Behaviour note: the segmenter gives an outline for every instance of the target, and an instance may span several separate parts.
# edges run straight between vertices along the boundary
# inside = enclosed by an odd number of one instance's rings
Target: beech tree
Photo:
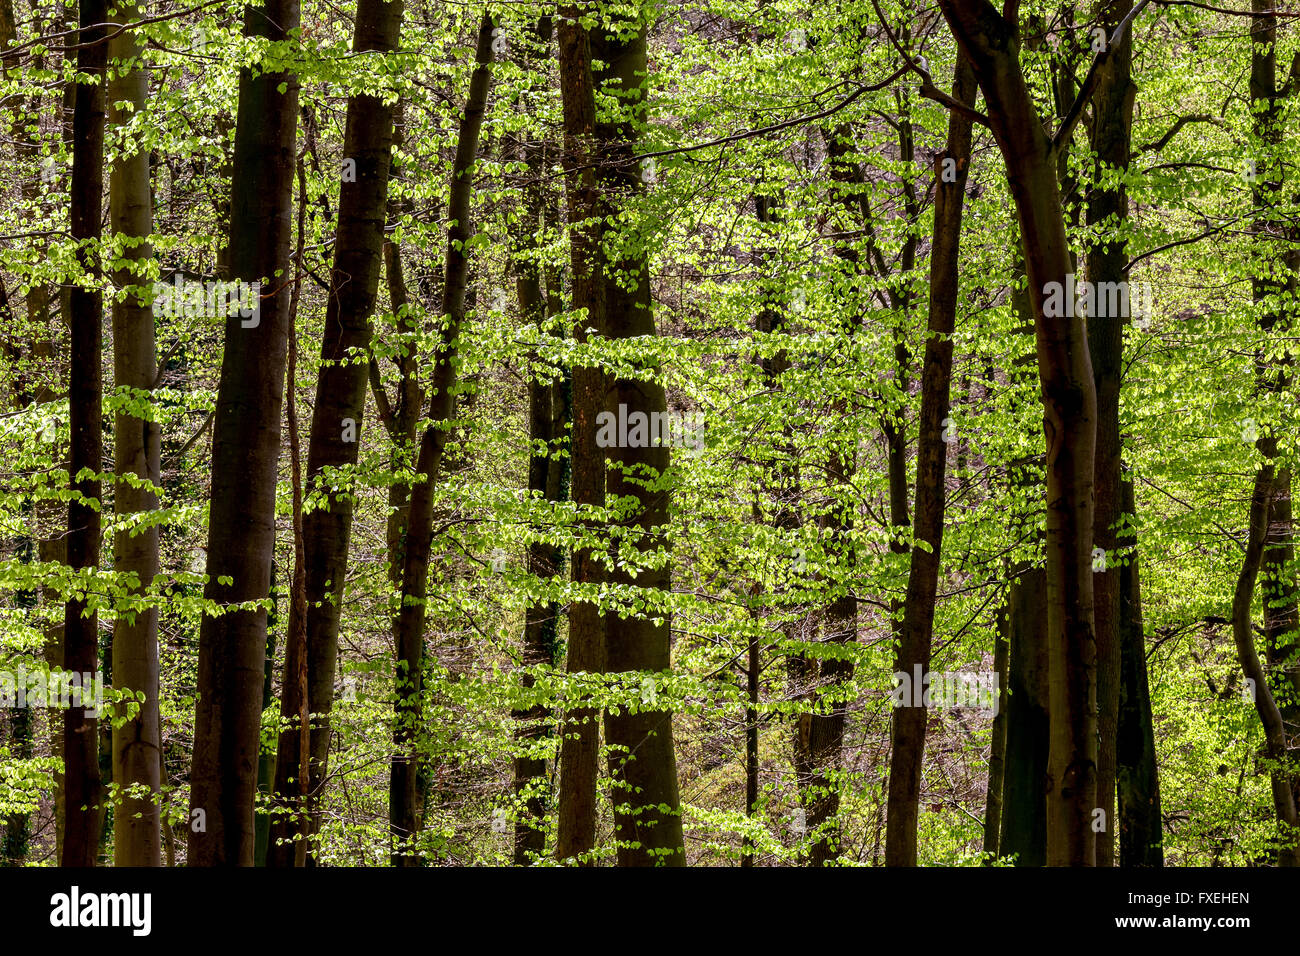
[[[299,83],[293,73],[272,68],[263,73],[246,66],[240,73],[239,107],[234,146],[228,260],[229,278],[263,288],[251,318],[236,313],[225,318],[222,370],[212,431],[212,484],[204,600],[211,603],[202,619],[190,808],[189,866],[252,866],[254,845],[253,809],[260,735],[261,696],[274,526],[275,496],[289,319],[289,252]],[[271,0],[262,8],[246,9],[243,36],[286,44],[299,26],[298,0]]]
[[[0,853],[9,865],[624,866],[1288,866],[1296,863],[1300,694],[1291,484],[1297,457],[1293,328],[1300,249],[1293,173],[1300,33],[1285,8],[1114,0],[1066,5],[850,0],[838,5],[606,2],[441,5],[415,0],[142,9],[0,2],[0,703]]]

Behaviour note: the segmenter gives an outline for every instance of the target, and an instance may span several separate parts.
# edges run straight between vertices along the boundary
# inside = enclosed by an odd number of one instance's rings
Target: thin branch
[[[921,95],[964,115],[986,128],[992,128],[988,117],[976,110],[963,104],[935,87],[924,58],[915,58],[901,45],[890,28],[877,0],[870,0],[883,29],[891,43],[900,54],[904,63],[903,69],[915,72],[922,78],[922,83],[919,91]]]
[[[1052,141],[1052,152],[1059,151],[1069,140],[1082,117],[1083,112],[1101,80],[1101,69],[1109,59],[1112,53],[1123,41],[1124,37],[1135,17],[1149,4],[1152,0],[1140,0],[1119,23],[1108,40],[1104,49],[1095,57],[1078,95],[1068,111]]]
[[[1160,139],[1137,148],[1136,153],[1151,152],[1158,152],[1166,145],[1187,125],[1191,123],[1206,123],[1214,125],[1224,130],[1231,131],[1231,126],[1221,118],[1205,114],[1196,114],[1180,117],[1174,124]]]

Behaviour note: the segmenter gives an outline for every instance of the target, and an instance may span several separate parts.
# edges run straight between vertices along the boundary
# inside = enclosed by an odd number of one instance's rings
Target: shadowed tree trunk
[[[70,362],[69,397],[71,440],[68,469],[70,488],[78,495],[69,502],[66,560],[72,572],[92,571],[99,565],[101,522],[98,506],[101,495],[102,445],[102,294],[98,287],[101,271],[97,246],[102,233],[103,172],[108,44],[104,40],[107,15],[105,0],[81,0],[76,70],[86,81],[74,84],[73,133],[73,163],[70,213],[72,238],[78,242],[77,262],[86,277],[72,285],[69,296]],[[65,825],[61,866],[93,866],[96,860],[101,822],[101,782],[98,751],[98,720],[87,713],[92,701],[74,699],[63,715]],[[98,615],[84,600],[71,599],[65,605],[63,668],[80,676],[99,673]]]
[[[417,743],[421,711],[425,610],[432,539],[433,501],[451,420],[455,412],[455,387],[459,362],[458,343],[462,333],[468,277],[468,241],[473,234],[470,218],[474,168],[491,79],[493,19],[485,13],[478,28],[474,69],[459,131],[450,187],[448,241],[443,302],[443,322],[430,380],[430,401],[416,465],[417,479],[411,490],[402,571],[402,598],[395,628],[397,646],[394,745],[390,784],[390,826],[394,847],[390,857],[394,866],[420,866],[421,857],[416,844],[421,824],[422,810],[418,781],[419,753]]]
[[[1277,15],[1268,0],[1253,0],[1251,23],[1252,58],[1249,81],[1253,134],[1265,152],[1250,178],[1253,209],[1256,265],[1252,272],[1252,296],[1257,309],[1257,324],[1262,332],[1284,343],[1291,327],[1291,317],[1300,269],[1300,247],[1295,239],[1300,233],[1284,212],[1287,163],[1282,154],[1285,119],[1283,110],[1296,93],[1300,55],[1295,56],[1285,88],[1278,89],[1276,59]],[[1270,519],[1260,570],[1264,607],[1264,630],[1267,659],[1273,672],[1271,686],[1290,735],[1297,732],[1300,721],[1300,647],[1297,634],[1298,620],[1293,541],[1292,472],[1288,465],[1277,463],[1273,484],[1274,499],[1269,510]],[[1289,350],[1279,359],[1257,362],[1258,389],[1263,393],[1281,393],[1289,386],[1292,360]],[[1270,462],[1277,457],[1277,438],[1267,435],[1260,447]]]
[[[577,8],[566,4],[560,11],[558,27],[559,71],[563,102],[564,144],[563,148],[573,280],[573,307],[582,313],[575,326],[574,339],[587,345],[603,336],[607,322],[603,267],[600,249],[602,208],[595,173],[595,107],[590,41]],[[597,781],[599,753],[599,712],[578,702],[571,691],[562,726],[556,857],[586,865],[594,863]],[[603,508],[605,501],[604,453],[596,445],[596,417],[605,405],[606,373],[599,366],[578,366],[573,369],[571,450],[573,503],[579,508]],[[572,600],[566,670],[570,676],[603,673],[605,665],[604,621],[595,601]],[[571,563],[571,581],[582,589],[595,589],[601,580],[601,571],[589,546],[575,545]],[[580,520],[579,534],[592,534],[595,522],[590,517]]]
[[[1047,600],[1045,570],[1026,560],[1011,562],[1006,609],[1005,737],[1002,767],[1001,826],[998,841],[998,855],[1015,859],[1016,865],[1042,867],[1046,860],[1046,791],[1050,729],[1046,617],[1041,612]],[[1018,458],[1009,466],[1011,491],[1029,510],[1016,512],[1012,520],[1013,533],[1021,540],[1032,534],[1039,515],[1031,502],[1042,491],[1028,458]],[[1016,360],[1010,373],[1013,378],[1031,375],[1035,357],[1032,350],[1033,316],[1027,287],[1013,292],[1014,307],[1023,324],[1016,331],[1027,339],[1028,352]],[[1024,282],[1023,263],[1018,263],[1017,278]]]
[[[910,675],[929,671],[935,606],[942,547],[948,446],[943,437],[948,420],[954,330],[959,287],[959,250],[963,208],[971,151],[972,120],[965,114],[950,112],[946,151],[935,159],[936,187],[930,273],[930,297],[922,382],[914,518],[914,539],[930,547],[912,547],[901,638],[895,665],[896,673]],[[917,862],[917,819],[928,709],[924,705],[896,707],[893,712],[886,841],[886,866],[915,866]],[[953,80],[953,99],[973,107],[977,91],[974,73],[965,57],[959,54]]]
[[[1096,835],[1092,828],[1097,801],[1096,645],[1094,636],[1092,563],[1093,463],[1096,440],[1096,389],[1082,318],[1076,314],[1059,316],[1044,307],[1054,292],[1058,298],[1073,268],[1065,232],[1063,208],[1057,180],[1058,143],[1067,141],[1090,91],[1087,84],[1055,137],[1050,138],[1031,101],[1019,60],[1019,26],[1004,19],[986,0],[941,0],[940,7],[964,53],[969,57],[989,108],[989,122],[1004,159],[1022,237],[1034,315],[1047,456],[1047,516],[1046,555],[1051,729],[1047,818],[1048,865],[1093,866],[1096,862]]]
[[[311,729],[307,815],[280,815],[272,822],[268,866],[287,866],[303,859],[304,821],[313,832],[320,824],[316,808],[327,773],[330,724],[337,668],[339,626],[353,513],[353,489],[345,485],[333,492],[334,479],[323,477],[356,466],[361,440],[369,362],[371,325],[382,265],[395,105],[378,95],[357,94],[348,100],[343,152],[348,174],[342,177],[335,248],[321,349],[321,362],[308,446],[307,481],[323,490],[327,501],[304,515],[302,532],[305,557],[307,705],[313,721]],[[403,11],[402,0],[359,0],[352,48],[354,55],[373,53],[376,59],[398,47]],[[299,772],[301,734],[294,728],[281,733],[278,745],[275,792],[285,796],[298,791],[288,780]],[[294,682],[286,681],[280,716],[296,718],[302,705]],[[297,674],[299,663],[296,643],[289,641],[285,673]],[[289,633],[299,625],[291,603]]]
[[[1300,825],[1295,794],[1295,775],[1292,771],[1284,722],[1271,690],[1254,641],[1251,609],[1254,591],[1268,533],[1270,505],[1275,493],[1272,487],[1275,477],[1272,463],[1266,463],[1256,472],[1249,515],[1248,539],[1233,599],[1233,634],[1238,656],[1256,711],[1264,730],[1273,800],[1279,827],[1284,830],[1285,845],[1278,851],[1279,866],[1292,867],[1300,865],[1300,852],[1295,845],[1296,829]]]
[[[559,305],[559,270],[540,266],[538,230],[553,227],[554,204],[547,202],[546,169],[548,150],[545,141],[522,143],[518,149],[530,173],[525,192],[523,232],[513,262],[521,316],[540,330],[552,313],[548,299]],[[514,790],[518,817],[514,834],[513,863],[526,866],[545,851],[545,817],[550,800],[546,761],[535,749],[552,733],[550,709],[541,703],[512,713],[521,750],[514,759]],[[555,503],[568,499],[567,462],[564,452],[569,419],[566,376],[562,373],[549,377],[537,371],[529,381],[529,493],[536,499]],[[530,604],[525,613],[522,660],[524,667],[554,667],[560,612],[558,602],[547,601]],[[564,557],[562,549],[542,539],[528,545],[527,564],[529,574],[542,580],[554,579],[562,568]],[[550,17],[542,17],[534,27],[535,52],[547,53],[553,30]],[[521,683],[526,689],[535,686],[533,676],[525,674]],[[536,72],[538,66],[530,57],[525,66]],[[542,284],[544,270],[546,281],[545,294]]]
[[[1131,550],[1120,570],[1120,623],[1121,673],[1117,733],[1117,784],[1119,863],[1121,867],[1163,867],[1163,826],[1142,614],[1139,565],[1136,539],[1130,528],[1118,537],[1117,545]],[[1136,512],[1133,482],[1121,481],[1122,512],[1130,522]]]
[[[1005,602],[998,610],[994,658],[994,669],[997,676],[998,708],[993,720],[991,737],[982,849],[986,855],[985,864],[991,864],[1000,854],[1000,838],[1003,810],[1003,794],[1006,748],[1009,665],[1009,610]]]
[[[604,725],[609,757],[618,865],[623,866],[681,866],[685,861],[671,710],[655,705],[659,693],[647,694],[646,688],[671,670],[671,615],[656,608],[662,597],[647,597],[648,607],[631,615],[606,618],[606,672],[629,675],[641,694],[641,703],[604,712]],[[648,75],[646,40],[649,24],[615,21],[592,33],[591,54],[605,64],[600,76],[602,89],[617,94],[619,114],[616,120],[602,119],[596,133],[602,147],[597,183],[613,216],[621,202],[643,188],[642,167],[634,160],[638,133],[645,120],[645,87]],[[670,466],[670,450],[651,424],[649,441],[641,447],[616,447],[608,449],[607,495],[617,508],[609,520],[624,531],[617,549],[651,555],[665,548],[671,492],[662,480]],[[605,287],[606,333],[610,339],[651,340],[655,335],[648,260],[636,235],[611,236],[614,249]],[[653,379],[654,369],[646,366],[646,378],[616,378],[604,407],[621,418],[624,405],[629,422],[639,412],[651,423],[667,412],[665,389]],[[624,570],[626,560],[638,565],[643,559],[629,556],[609,576],[609,582],[624,589],[667,592],[671,589],[671,566],[657,564],[635,571]]]
[[[291,216],[298,96],[297,76],[283,72],[256,73],[248,66],[241,69],[233,167],[228,279],[263,283],[258,311],[248,319],[236,312],[225,320],[223,363],[212,430],[212,483],[205,599],[223,605],[259,601],[258,607],[204,616],[201,624],[188,857],[191,866],[252,866],[255,846],[254,807],[260,738],[261,696],[267,640],[266,609],[275,537],[275,497],[288,336]],[[284,42],[299,25],[298,0],[268,0],[264,8],[246,8],[243,35]]]
[[[114,862],[116,866],[159,866],[161,857],[160,803],[161,757],[159,698],[158,607],[146,606],[118,616],[113,629],[112,668],[114,688],[132,690],[144,696],[137,717],[112,730],[113,780],[121,789],[144,788],[144,797],[125,797],[115,823]],[[115,387],[120,395],[131,389],[137,401],[153,390],[157,376],[154,315],[143,291],[143,268],[153,256],[148,238],[152,231],[152,193],[148,151],[137,143],[133,153],[119,155],[112,166],[110,185],[110,215],[112,231],[141,241],[122,250],[124,263],[113,276],[116,287],[138,286],[112,308]],[[119,408],[114,422],[115,514],[119,521],[158,509],[156,488],[160,485],[161,430],[158,424]],[[158,570],[159,529],[146,520],[141,530],[117,530],[114,540],[114,569],[120,574],[136,574],[140,592],[149,586]],[[147,73],[137,65],[109,83],[110,121],[121,128],[144,110],[148,91]],[[127,30],[110,40],[110,55],[121,63],[141,54],[135,31]],[[124,7],[118,14],[125,21],[139,19],[137,7]],[[129,473],[136,481],[120,480]]]

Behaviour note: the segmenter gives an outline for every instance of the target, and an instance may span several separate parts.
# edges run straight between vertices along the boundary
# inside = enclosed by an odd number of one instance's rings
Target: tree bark
[[[102,233],[103,172],[108,44],[104,42],[107,13],[104,0],[81,0],[76,72],[87,81],[75,83],[73,115],[73,163],[70,213],[72,238],[79,244],[76,257],[85,278],[72,285],[69,296],[70,360],[69,397],[71,432],[68,485],[77,494],[68,507],[67,564],[75,574],[99,567],[101,523],[98,507],[101,496],[102,444],[102,342],[103,300],[98,285],[101,273],[98,243]],[[98,753],[98,719],[87,715],[88,701],[75,701],[63,714],[65,829],[60,863],[64,866],[94,866],[101,823],[101,781]],[[81,675],[99,673],[98,616],[93,606],[73,596],[65,604],[63,669]]]
[[[1005,162],[1022,238],[1034,314],[1047,455],[1047,533],[1046,548],[1051,719],[1047,815],[1048,865],[1093,866],[1096,862],[1096,834],[1092,831],[1097,800],[1096,646],[1094,633],[1092,564],[1093,480],[1097,406],[1096,388],[1081,316],[1048,317],[1043,306],[1053,288],[1064,289],[1072,269],[1057,178],[1057,150],[1032,104],[1019,61],[1019,38],[1016,24],[1007,22],[986,0],[941,0],[941,9],[961,47],[971,61],[988,107],[991,126]]]
[[[410,492],[406,543],[403,554],[402,599],[395,630],[397,644],[394,754],[391,765],[390,796],[390,828],[394,844],[391,860],[394,866],[419,866],[422,861],[417,845],[422,813],[418,782],[419,755],[417,741],[422,708],[425,610],[431,548],[434,492],[441,468],[449,424],[455,412],[455,397],[451,391],[456,383],[468,277],[468,250],[464,247],[473,234],[470,218],[474,168],[491,79],[493,18],[485,12],[478,30],[474,68],[458,135],[448,206],[449,223],[441,335],[431,376],[430,401],[416,465],[417,479]]]
[[[225,319],[224,354],[212,435],[212,476],[207,575],[204,598],[219,605],[245,605],[218,615],[205,614],[201,623],[188,859],[191,866],[252,866],[255,842],[253,810],[260,739],[261,693],[267,637],[265,611],[275,539],[275,496],[287,351],[292,194],[298,99],[298,77],[288,72],[257,73],[245,66],[240,72],[228,256],[230,279],[264,283],[255,326],[237,313]],[[298,0],[267,0],[265,7],[245,10],[244,36],[284,42],[299,25]]]
[[[161,858],[160,802],[161,756],[159,693],[158,607],[149,604],[116,616],[112,648],[113,687],[143,694],[137,717],[112,730],[113,779],[120,788],[144,788],[146,796],[124,798],[115,824],[114,866],[159,866]],[[117,288],[136,287],[112,307],[115,387],[120,394],[129,389],[137,402],[153,390],[157,376],[154,315],[143,289],[143,267],[154,255],[149,241],[153,215],[149,152],[137,144],[134,153],[119,155],[112,167],[110,183],[110,218],[112,231],[141,241],[122,250],[124,263],[113,276]],[[114,422],[115,513],[119,520],[158,509],[157,489],[160,484],[161,432],[158,423],[119,408]],[[136,574],[139,594],[149,587],[159,567],[159,528],[146,519],[142,530],[119,530],[114,537],[114,568],[119,574]],[[148,76],[138,64],[109,83],[110,122],[121,128],[144,111],[148,92]],[[120,63],[141,55],[135,31],[127,30],[110,40],[109,54]],[[131,6],[118,11],[124,21],[139,19],[139,7]]]
[[[574,331],[574,339],[585,346],[599,340],[606,328],[605,278],[600,246],[603,209],[595,176],[595,105],[590,42],[577,8],[567,4],[560,9],[558,29],[559,68],[563,106],[565,172],[572,268],[573,308],[582,312]],[[589,866],[594,863],[597,779],[599,754],[599,711],[572,698],[566,706],[562,730],[556,857]],[[579,509],[600,509],[605,503],[604,453],[596,444],[596,419],[606,399],[606,374],[599,366],[578,366],[573,369],[571,453],[572,467],[572,500]],[[604,620],[595,601],[575,599],[571,602],[567,668],[569,676],[604,673],[605,665]],[[601,572],[590,546],[579,542],[571,559],[571,579],[578,589],[594,591],[601,581]],[[579,534],[593,533],[595,523],[588,517],[580,521]]]
[[[336,483],[330,475],[353,468],[358,460],[365,406],[371,326],[382,265],[395,106],[378,95],[357,94],[349,98],[342,155],[355,163],[354,175],[342,177],[335,248],[321,349],[321,362],[309,435],[306,478],[309,486],[319,486],[327,500],[302,517],[303,548],[305,556],[307,705],[311,718],[306,817],[281,816],[272,822],[268,866],[288,866],[301,856],[294,849],[320,826],[318,803],[327,773],[330,724],[338,665],[338,637],[355,496],[350,486],[331,490]],[[403,11],[403,0],[358,0],[352,54],[389,54],[398,48]],[[275,791],[282,794],[292,793],[289,778],[298,774],[301,734],[294,728],[279,735]],[[302,704],[292,683],[287,681],[280,715],[296,719]],[[298,673],[297,644],[289,642],[285,672]],[[289,631],[302,627],[291,603]]]
[[[671,710],[646,700],[645,683],[668,675],[671,669],[671,615],[657,609],[662,597],[647,597],[648,610],[606,619],[606,672],[629,675],[642,692],[642,704],[605,710],[604,725],[607,744],[619,866],[682,866],[685,859]],[[616,94],[620,113],[616,120],[602,119],[596,130],[601,149],[597,180],[612,221],[622,200],[643,189],[640,167],[634,159],[638,132],[645,120],[645,86],[648,75],[646,43],[648,23],[613,22],[591,35],[591,54],[605,64],[600,75],[602,89]],[[670,466],[670,449],[651,438],[647,446],[608,448],[607,495],[618,507],[609,519],[624,532],[610,547],[652,556],[665,546],[671,494],[662,481]],[[623,248],[614,254],[605,286],[606,333],[609,338],[647,341],[656,335],[646,253]],[[646,378],[615,378],[604,408],[618,415],[624,405],[629,419],[640,411],[650,423],[667,411],[666,394],[649,369]],[[671,568],[652,559],[650,567],[628,572],[624,559],[607,577],[611,584],[625,589],[667,593],[671,587]],[[613,236],[610,244],[616,247],[635,238]]]
[[[942,550],[948,445],[943,436],[948,419],[953,346],[952,341],[960,283],[959,252],[962,217],[971,151],[972,121],[966,114],[951,111],[946,150],[935,160],[936,188],[930,270],[930,297],[923,369],[914,517],[914,539],[929,547],[912,547],[901,639],[895,665],[896,673],[911,675],[918,666],[923,674],[929,670],[937,589]],[[917,862],[917,820],[928,711],[923,705],[897,707],[893,712],[886,841],[886,866],[915,866]],[[966,58],[959,53],[953,81],[953,99],[973,107],[977,91],[974,72]],[[943,174],[945,166],[953,171],[951,180]]]

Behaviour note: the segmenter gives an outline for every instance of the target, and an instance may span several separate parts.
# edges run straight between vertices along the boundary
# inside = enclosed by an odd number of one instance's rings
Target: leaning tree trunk
[[[1250,273],[1259,331],[1284,343],[1291,327],[1290,307],[1284,304],[1295,300],[1300,262],[1300,247],[1295,240],[1300,233],[1282,208],[1287,165],[1282,156],[1285,101],[1296,95],[1295,77],[1288,79],[1285,90],[1278,90],[1276,62],[1277,16],[1268,0],[1253,0],[1251,24],[1252,57],[1249,84],[1253,133],[1265,151],[1251,179],[1254,220],[1252,228],[1258,265]],[[1290,467],[1278,462],[1273,481],[1274,497],[1261,565],[1266,655],[1273,672],[1272,689],[1291,734],[1300,718],[1300,645],[1297,641],[1297,599],[1294,569],[1292,474]],[[1290,384],[1291,351],[1285,349],[1282,359],[1257,361],[1257,388],[1263,394],[1283,392]],[[1267,460],[1277,459],[1277,438],[1268,434],[1259,445]]]
[[[959,286],[959,249],[963,207],[971,152],[972,120],[955,110],[950,114],[946,152],[935,158],[936,188],[930,271],[930,299],[924,359],[914,515],[914,539],[929,546],[912,548],[901,641],[895,665],[896,673],[911,675],[918,666],[923,674],[929,670],[943,531],[948,444],[943,438],[948,417],[955,319]],[[928,713],[923,705],[898,707],[893,711],[886,840],[886,866],[915,866],[917,862],[917,818]],[[953,84],[953,99],[972,107],[977,93],[974,73],[964,55],[958,55]]]
[[[1047,496],[1046,550],[1051,732],[1048,775],[1047,842],[1048,865],[1094,866],[1096,862],[1096,835],[1092,829],[1097,798],[1097,717],[1095,709],[1096,658],[1092,582],[1093,465],[1096,437],[1096,390],[1084,326],[1079,315],[1051,316],[1045,308],[1049,296],[1064,289],[1072,269],[1056,169],[1058,150],[1032,104],[1019,61],[1019,38],[1016,24],[1007,22],[986,0],[941,0],[940,7],[961,47],[971,61],[989,109],[989,121],[1005,162],[1022,238],[1034,314],[1046,447]],[[1073,108],[1058,137],[1066,138],[1077,117]]]
[[[462,333],[468,275],[468,242],[473,235],[470,218],[474,168],[491,79],[493,18],[485,13],[479,26],[474,69],[459,131],[451,182],[448,211],[450,223],[446,261],[441,337],[431,373],[430,402],[415,470],[418,477],[410,493],[406,543],[403,556],[401,605],[395,629],[397,647],[394,746],[390,783],[390,828],[394,844],[391,860],[394,866],[417,866],[422,862],[416,846],[422,815],[419,796],[417,740],[421,710],[425,609],[432,538],[433,501],[450,422],[454,414],[459,340]]]
[[[1300,824],[1295,793],[1295,775],[1291,768],[1286,730],[1282,715],[1276,703],[1254,642],[1251,607],[1268,531],[1269,511],[1275,492],[1272,486],[1275,480],[1273,464],[1265,462],[1256,473],[1249,514],[1248,537],[1243,562],[1234,593],[1232,611],[1233,634],[1239,661],[1265,735],[1265,753],[1270,764],[1269,772],[1275,811],[1284,842],[1278,856],[1279,865],[1289,867],[1300,865],[1300,853],[1295,844],[1296,829]]]
[[[147,604],[116,616],[112,646],[112,671],[115,690],[129,689],[143,695],[137,716],[112,731],[113,781],[122,788],[143,788],[144,796],[125,796],[115,823],[114,862],[116,866],[159,866],[161,858],[160,802],[161,758],[159,695],[158,607]],[[112,307],[115,386],[120,396],[132,389],[136,401],[154,389],[157,372],[154,315],[143,289],[143,268],[151,258],[152,202],[149,154],[137,141],[134,152],[120,154],[112,166],[110,185],[111,231],[141,241],[122,250],[123,265],[114,273],[116,287],[136,287]],[[128,526],[130,516],[157,510],[160,475],[161,433],[158,423],[120,408],[115,415],[115,515]],[[140,531],[123,527],[114,538],[114,568],[119,574],[136,574],[139,595],[150,586],[159,565],[159,529],[146,518]],[[144,111],[148,90],[148,75],[139,64],[113,79],[109,86],[110,121],[120,128]],[[141,55],[135,31],[128,30],[110,40],[110,54],[121,63]],[[124,20],[139,19],[137,6],[119,11]]]
[[[288,72],[257,72],[246,66],[241,70],[233,166],[228,278],[248,283],[267,281],[253,318],[230,315],[225,322],[223,360],[212,433],[212,475],[207,574],[204,599],[219,605],[246,605],[214,616],[205,614],[201,622],[188,858],[192,866],[252,866],[255,846],[254,806],[260,738],[261,696],[267,636],[266,608],[275,540],[275,499],[288,338],[291,219],[298,95],[298,77]],[[299,0],[268,0],[264,8],[246,8],[243,35],[283,43],[299,28]]]
[[[307,793],[311,807],[277,817],[271,824],[267,866],[287,866],[303,859],[300,845],[319,825],[318,803],[327,773],[330,721],[337,668],[339,628],[355,494],[347,485],[336,490],[333,475],[356,467],[365,408],[371,326],[382,265],[395,105],[378,95],[356,94],[348,102],[343,151],[347,173],[341,180],[335,250],[321,349],[321,361],[308,446],[307,481],[322,489],[327,500],[303,517],[303,547],[306,558],[306,655],[308,709],[312,717]],[[397,49],[404,5],[388,0],[358,0],[353,55],[374,54],[376,59]],[[275,792],[285,797],[298,790],[289,780],[299,774],[301,734],[295,727],[280,733],[277,754]],[[296,720],[302,705],[295,681],[285,681],[280,717]],[[286,674],[297,674],[299,645],[290,641],[286,658]],[[291,602],[289,633],[300,626]]]
[[[73,573],[91,573],[99,565],[101,522],[98,506],[101,495],[102,445],[102,299],[98,245],[101,234],[107,57],[105,0],[81,0],[77,73],[88,81],[75,84],[73,123],[73,163],[70,210],[72,239],[78,243],[77,262],[84,276],[71,287],[69,301],[70,357],[69,402],[71,434],[68,483],[75,496],[69,503],[66,562]],[[63,716],[64,782],[66,822],[60,863],[64,866],[94,866],[99,843],[101,786],[98,752],[98,720],[87,713],[92,702],[74,700]],[[85,601],[72,598],[65,605],[63,668],[78,675],[99,673],[98,622],[96,610]]]

